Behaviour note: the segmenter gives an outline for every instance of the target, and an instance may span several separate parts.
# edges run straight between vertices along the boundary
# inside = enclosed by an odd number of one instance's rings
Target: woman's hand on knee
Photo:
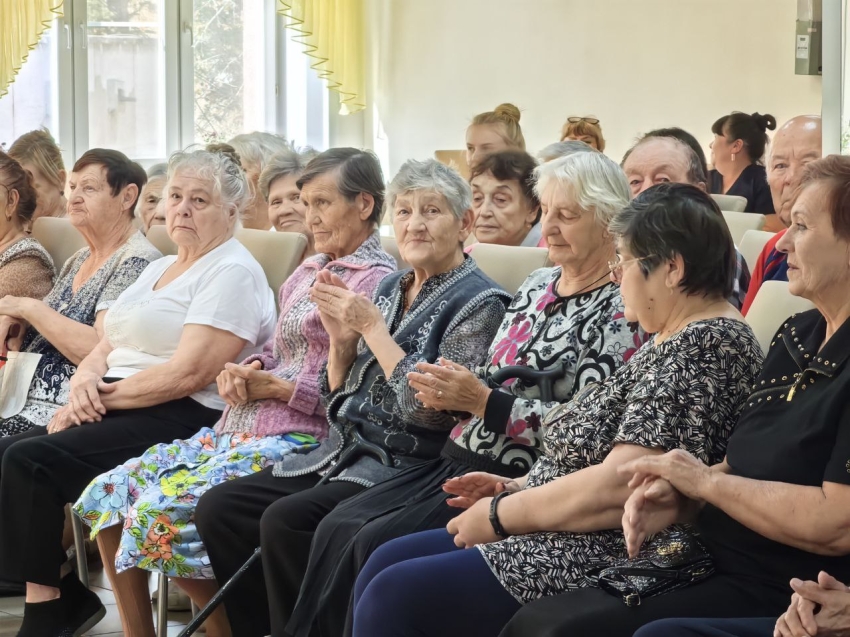
[[[64,406],[57,410],[54,414],[47,426],[47,430],[48,434],[58,433],[72,427],[81,425],[81,422],[72,409],[68,406]]]
[[[102,379],[99,375],[91,372],[79,371],[71,377],[70,387],[69,405],[81,422],[93,422],[102,420],[102,416],[106,414],[106,410],[101,400],[98,387]]]
[[[443,484],[443,491],[455,497],[447,499],[447,504],[453,507],[467,509],[481,499],[487,497],[493,497],[503,491],[517,492],[520,488],[519,484],[512,479],[485,472],[472,472],[467,474],[450,479]]]

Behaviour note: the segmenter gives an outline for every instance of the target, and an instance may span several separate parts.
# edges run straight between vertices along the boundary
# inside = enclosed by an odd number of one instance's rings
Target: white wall
[[[820,77],[794,76],[796,0],[392,0],[390,36],[380,52],[381,70],[376,98],[389,143],[389,162],[393,172],[407,157],[426,158],[435,150],[464,148],[464,131],[472,115],[508,100],[522,108],[522,123],[530,152],[556,140],[567,115],[595,115],[601,119],[609,156],[618,160],[637,135],[657,127],[678,125],[692,132],[707,146],[712,137],[709,126],[719,117],[734,110],[770,112],[781,122],[798,113],[820,113]]]

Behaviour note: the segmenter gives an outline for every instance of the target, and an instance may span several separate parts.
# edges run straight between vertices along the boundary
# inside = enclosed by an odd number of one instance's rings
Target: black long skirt
[[[388,481],[376,485],[345,501],[320,523],[313,540],[307,571],[297,603],[286,629],[287,634],[296,637],[338,637],[351,634],[351,607],[356,577],[370,556],[379,546],[393,539],[417,532],[441,528],[462,511],[446,504],[447,495],[441,487],[449,479],[475,470],[467,465],[441,458],[408,469]]]

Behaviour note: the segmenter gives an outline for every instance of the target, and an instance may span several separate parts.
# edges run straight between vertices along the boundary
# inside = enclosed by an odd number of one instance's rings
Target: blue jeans
[[[373,553],[358,577],[354,593],[354,637],[455,637],[496,637],[501,629],[520,607],[519,603],[502,587],[477,549],[460,549],[453,544],[453,536],[443,529],[409,535],[384,544]]]
[[[736,619],[668,619],[656,621],[646,625],[635,633],[633,637],[773,637],[776,618],[738,618]]]

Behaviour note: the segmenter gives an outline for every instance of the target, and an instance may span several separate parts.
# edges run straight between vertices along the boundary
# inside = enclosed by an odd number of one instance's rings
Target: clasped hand
[[[100,422],[107,411],[102,400],[102,396],[114,392],[117,387],[117,383],[106,383],[96,374],[79,370],[72,376],[69,387],[69,402],[54,413],[47,427],[48,434],[60,432],[71,427],[93,422]]]
[[[416,372],[410,372],[407,376],[410,387],[416,391],[415,398],[425,406],[436,410],[468,412],[483,417],[489,395],[491,390],[484,385],[477,376],[463,366],[441,357],[437,364],[421,363],[416,364]]]
[[[288,396],[284,396],[283,390],[289,388],[291,396],[292,384],[277,378],[269,372],[263,370],[261,361],[256,360],[247,365],[227,363],[224,370],[217,377],[217,387],[220,395],[227,405],[233,407],[247,402],[272,398],[288,400]]]
[[[494,531],[489,519],[489,510],[492,499],[495,495],[504,491],[515,492],[520,490],[519,484],[512,479],[483,472],[473,472],[448,480],[443,486],[444,491],[455,496],[447,501],[450,506],[468,509],[448,523],[447,531],[455,536],[454,543],[461,548],[470,548],[480,544],[495,542],[501,539]]]
[[[788,610],[778,618],[774,632],[774,637],[846,637],[850,637],[850,588],[823,571],[818,574],[818,581],[802,581],[794,578],[790,583],[794,591]]]
[[[349,342],[358,339],[361,335],[366,336],[371,330],[385,326],[383,315],[371,300],[364,295],[350,291],[345,284],[335,273],[324,270],[317,273],[315,282],[310,292],[310,298],[316,305],[319,310],[322,322],[331,339],[339,343]]]

